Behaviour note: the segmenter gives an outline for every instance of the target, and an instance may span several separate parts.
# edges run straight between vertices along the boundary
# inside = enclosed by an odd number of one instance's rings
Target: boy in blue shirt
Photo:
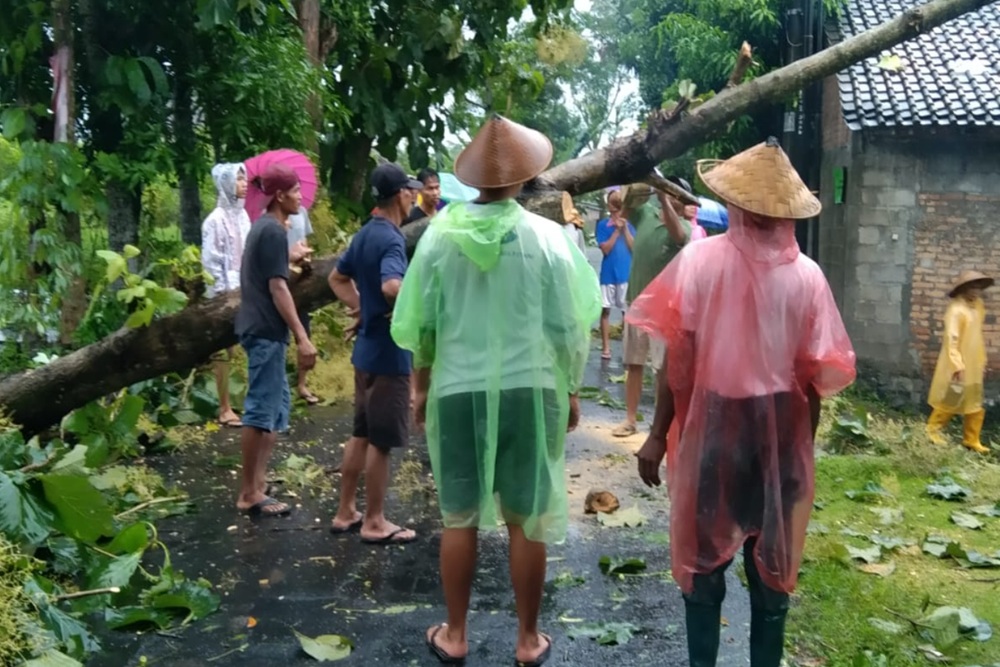
[[[596,240],[604,256],[602,261],[600,280],[603,306],[600,323],[603,346],[602,351],[602,359],[609,360],[611,356],[610,347],[610,313],[612,308],[625,312],[628,306],[626,299],[635,231],[634,227],[624,217],[621,195],[617,190],[608,195],[608,205],[610,216],[598,222],[596,226]]]
[[[362,542],[384,545],[409,543],[417,538],[415,531],[390,523],[384,515],[384,504],[389,483],[391,450],[407,445],[411,410],[411,353],[398,347],[390,335],[391,314],[407,267],[405,240],[400,227],[412,208],[416,194],[423,184],[408,177],[399,165],[389,163],[378,166],[371,175],[372,192],[377,202],[372,218],[359,231],[329,277],[330,286],[337,298],[350,309],[360,314],[352,360],[355,370],[355,413],[352,437],[347,446],[341,468],[341,489],[339,509],[332,521],[331,531],[337,534],[360,531]],[[366,478],[366,506],[364,515],[356,509],[356,494],[362,470]]]

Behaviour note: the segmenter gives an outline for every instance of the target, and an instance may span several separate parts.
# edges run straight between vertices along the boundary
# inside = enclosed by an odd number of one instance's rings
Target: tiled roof
[[[838,75],[843,113],[848,126],[854,131],[870,127],[956,126],[1000,126],[1000,2],[995,2],[975,12],[967,14],[914,39],[852,66]],[[849,0],[838,22],[842,38],[850,37],[897,17],[906,9],[921,4],[925,0]],[[886,56],[898,56],[903,66],[897,71],[880,67],[879,62]]]

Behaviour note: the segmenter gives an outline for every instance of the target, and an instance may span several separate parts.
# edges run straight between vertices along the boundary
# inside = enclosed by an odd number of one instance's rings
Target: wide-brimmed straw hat
[[[766,141],[726,160],[702,160],[697,163],[697,172],[702,181],[716,196],[741,209],[759,215],[781,219],[808,219],[817,216],[822,210],[821,203],[803,182],[776,139],[772,137]]]
[[[654,193],[653,187],[645,183],[634,183],[625,186],[621,189],[622,203],[624,210],[631,212],[635,211],[649,201]]]
[[[503,188],[528,182],[543,172],[549,165],[553,156],[552,142],[543,134],[495,114],[482,127],[469,144],[459,155],[455,162],[454,172],[457,179],[468,186],[480,189]]]
[[[985,289],[993,286],[995,282],[994,279],[978,271],[972,270],[964,270],[959,276],[949,293],[949,297],[955,297],[962,288],[971,285],[975,285]]]

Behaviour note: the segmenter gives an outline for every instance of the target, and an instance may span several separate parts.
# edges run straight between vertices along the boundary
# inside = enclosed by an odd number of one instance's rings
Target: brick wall
[[[915,232],[915,250],[912,276],[910,330],[910,344],[917,354],[924,374],[932,374],[941,344],[942,317],[947,304],[946,295],[958,274],[967,268],[979,270],[989,275],[1000,277],[1000,196],[957,192],[921,192],[917,199],[922,215]],[[1000,371],[1000,325],[997,318],[1000,300],[995,290],[986,292],[987,317],[984,330],[990,371]]]

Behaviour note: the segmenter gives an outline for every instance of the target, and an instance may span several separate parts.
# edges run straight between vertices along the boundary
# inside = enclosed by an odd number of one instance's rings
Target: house
[[[915,403],[921,402],[941,345],[941,321],[949,287],[962,268],[975,268],[1000,279],[1000,3],[993,3],[880,55],[853,66],[823,83],[820,190],[824,209],[819,222],[819,255],[855,346],[862,372],[895,398]],[[828,24],[827,38],[831,44],[888,21],[923,0],[848,0],[842,14]],[[1000,380],[1000,292],[988,293],[986,334],[990,371]]]

